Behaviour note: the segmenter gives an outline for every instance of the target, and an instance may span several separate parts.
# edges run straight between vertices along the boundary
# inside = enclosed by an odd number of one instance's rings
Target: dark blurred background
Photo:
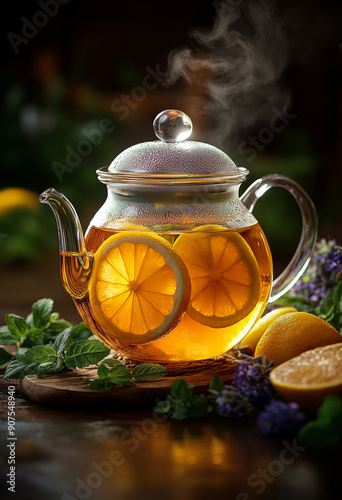
[[[37,204],[38,193],[51,186],[63,192],[74,203],[85,229],[93,214],[105,200],[106,188],[97,181],[95,168],[109,164],[116,155],[131,144],[153,139],[152,120],[157,113],[168,108],[182,109],[192,117],[194,124],[193,138],[219,144],[238,164],[246,166],[251,172],[241,192],[255,179],[269,173],[282,173],[295,179],[306,189],[314,201],[319,215],[321,237],[332,237],[342,242],[341,216],[342,108],[342,3],[337,0],[286,1],[264,0],[261,4],[272,9],[272,17],[263,20],[260,2],[249,0],[227,0],[217,1],[179,0],[163,3],[152,0],[126,2],[105,0],[63,0],[17,1],[7,2],[1,18],[0,86],[1,90],[0,146],[1,179],[0,184],[0,264],[4,280],[28,267],[37,268],[57,262],[57,254],[52,260],[50,252],[58,251],[54,218],[48,207]],[[165,84],[170,55],[187,48],[194,59],[220,62],[236,58],[236,47],[229,50],[221,46],[219,37],[204,38],[216,26],[225,25],[216,18],[225,12],[234,17],[225,26],[241,34],[243,40],[251,41],[248,49],[253,62],[253,45],[258,46],[253,72],[262,74],[247,89],[236,81],[233,98],[217,119],[215,110],[219,105],[210,92],[210,81],[220,95],[220,85],[228,82],[233,73],[212,75],[213,67],[209,64],[192,65],[191,58],[185,62],[187,78],[174,78],[172,84]],[[277,267],[281,267],[290,257],[297,243],[300,227],[298,208],[287,193],[267,194],[254,210],[269,239]],[[266,86],[262,80],[263,71],[272,71],[272,63],[276,68],[273,76]],[[275,122],[275,114],[284,112],[283,120]],[[193,36],[194,29],[204,34],[200,39]],[[85,146],[84,140],[92,136],[93,144]],[[254,87],[264,90],[264,94],[254,93]],[[92,135],[92,131],[101,129],[102,135]],[[246,60],[236,65],[247,67]]]

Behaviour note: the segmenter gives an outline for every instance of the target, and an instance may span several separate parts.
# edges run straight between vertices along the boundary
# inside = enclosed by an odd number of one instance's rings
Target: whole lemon
[[[258,320],[249,332],[243,339],[241,342],[241,345],[248,347],[253,351],[255,351],[256,346],[261,337],[264,333],[267,328],[275,319],[284,314],[298,311],[293,307],[280,307],[271,311],[267,313]]]
[[[274,320],[268,327],[257,344],[255,352],[255,356],[265,355],[269,361],[273,361],[276,366],[308,350],[327,345],[341,342],[342,338],[339,332],[331,325],[319,317],[309,313],[303,312],[292,312],[282,315]]]

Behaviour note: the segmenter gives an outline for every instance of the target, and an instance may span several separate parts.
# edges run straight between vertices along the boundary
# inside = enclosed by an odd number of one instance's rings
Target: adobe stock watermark
[[[163,86],[167,72],[161,70],[159,63],[154,69],[149,66],[144,67],[146,72],[141,82],[141,85],[137,85],[131,89],[130,94],[122,93],[119,98],[113,100],[111,106],[111,110],[117,115],[120,120],[125,120],[129,115],[132,109],[135,109],[141,102],[145,100],[149,92],[154,90],[159,86]]]
[[[90,155],[95,147],[99,146],[102,142],[105,134],[110,134],[115,130],[115,126],[111,119],[105,118],[99,122],[98,128],[92,128],[91,130],[83,129],[81,133],[84,138],[80,140],[74,148],[69,145],[65,146],[66,154],[64,164],[54,160],[51,165],[59,182],[62,182],[64,174],[73,172],[74,169],[80,165],[84,158]]]
[[[256,472],[251,474],[248,478],[247,483],[251,488],[254,488],[256,494],[260,495],[266,490],[267,486],[275,481],[277,477],[283,473],[285,468],[293,463],[300,454],[307,449],[303,446],[299,446],[295,438],[292,443],[292,444],[284,440],[282,443],[284,447],[277,459],[271,461],[266,468],[259,468]],[[244,492],[240,492],[236,497],[235,500],[252,500],[252,497],[248,494]]]
[[[25,45],[36,36],[40,29],[46,26],[50,20],[58,14],[60,7],[68,4],[71,0],[38,0],[37,3],[41,10],[37,10],[33,15],[31,19],[25,16],[21,17],[22,24],[21,29],[21,33],[19,34],[12,32],[7,33],[7,37],[15,53],[18,54],[20,46],[23,44]]]
[[[122,452],[117,449],[113,449],[109,454],[107,460],[100,462],[93,461],[91,464],[91,470],[84,478],[78,477],[75,480],[75,491],[72,495],[65,493],[61,496],[61,500],[86,500],[90,498],[93,492],[99,488],[103,483],[103,481],[111,477],[116,467],[119,467],[125,463],[126,458]],[[122,434],[120,438],[120,442],[129,453],[133,453],[139,449],[141,442],[146,441],[150,435],[154,433],[159,422],[164,422],[169,416],[164,414],[160,415],[153,411],[152,418],[146,418],[141,422],[139,426],[133,426]]]
[[[285,110],[281,111],[274,107],[272,110],[273,115],[269,122],[269,126],[260,129],[256,136],[248,136],[246,141],[240,143],[237,148],[238,152],[242,155],[249,155],[246,159],[248,161],[253,161],[257,155],[257,152],[265,149],[266,145],[270,144],[275,139],[275,135],[283,131],[288,124],[297,117],[297,115],[288,113]]]

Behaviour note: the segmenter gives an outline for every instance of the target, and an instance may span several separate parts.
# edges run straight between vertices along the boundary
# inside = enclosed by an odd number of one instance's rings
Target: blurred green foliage
[[[0,265],[9,265],[21,263],[37,261],[43,256],[46,251],[53,250],[57,250],[57,232],[52,214],[49,210],[20,208],[8,212],[0,216]]]

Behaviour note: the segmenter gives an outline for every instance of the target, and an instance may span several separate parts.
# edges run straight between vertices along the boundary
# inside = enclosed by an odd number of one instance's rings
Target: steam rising
[[[172,84],[182,77],[189,81],[194,80],[204,86],[208,95],[203,111],[210,122],[211,133],[210,142],[222,147],[232,147],[236,145],[243,130],[267,120],[272,114],[272,109],[285,110],[289,103],[289,95],[280,83],[280,79],[288,62],[292,25],[288,15],[281,15],[277,9],[277,3],[264,0],[227,0],[214,2],[217,12],[216,20],[211,31],[207,32],[196,31],[192,35],[197,43],[198,49],[194,52],[188,48],[170,53],[169,60],[168,82]]]

